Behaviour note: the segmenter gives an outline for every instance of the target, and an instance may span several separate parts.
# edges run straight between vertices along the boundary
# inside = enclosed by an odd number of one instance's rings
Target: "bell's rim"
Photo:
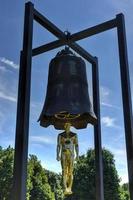
[[[65,123],[70,122],[72,127],[76,128],[77,129],[83,129],[87,128],[88,123],[89,124],[96,125],[97,123],[97,118],[94,113],[91,113],[87,112],[85,113],[79,114],[81,115],[77,118],[69,120],[67,119],[59,119],[61,120],[57,119],[54,115],[45,115],[41,116],[41,118],[37,121],[39,121],[41,126],[46,128],[47,127],[51,125],[53,125],[55,129],[60,130],[64,130],[64,127]]]

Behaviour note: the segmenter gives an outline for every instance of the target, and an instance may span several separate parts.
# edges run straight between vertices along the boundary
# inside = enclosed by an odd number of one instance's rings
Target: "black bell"
[[[46,127],[53,124],[56,129],[64,129],[64,125],[66,122],[70,122],[72,126],[78,129],[86,128],[88,123],[95,124],[97,119],[93,111],[88,92],[88,86],[87,81],[86,68],[85,63],[81,57],[78,57],[66,47],[66,48],[58,53],[55,58],[52,59],[49,66],[49,70],[47,90],[46,97],[43,109],[38,121],[40,121],[40,126]]]

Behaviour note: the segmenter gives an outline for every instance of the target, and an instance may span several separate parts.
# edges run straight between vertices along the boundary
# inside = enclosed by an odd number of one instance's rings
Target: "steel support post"
[[[15,148],[14,169],[13,184],[13,188],[11,200],[25,200],[26,198],[26,188],[27,172],[27,168],[28,146],[28,140],[29,122],[29,118],[30,96],[30,92],[31,72],[31,68],[32,48],[32,44],[33,22],[33,4],[29,2],[29,3],[26,4],[25,11],[24,31],[23,46],[23,51],[21,52],[20,63],[19,79],[18,96],[17,112],[16,127],[16,133]]]
[[[129,181],[130,199],[131,200],[133,200],[133,119],[132,110],[131,95],[130,84],[129,71],[128,60],[127,51],[126,36],[125,25],[124,16],[123,14],[119,14],[118,16],[117,14],[117,23],[118,41],[119,51],[120,61],[120,65],[121,83],[122,92],[123,108],[124,116],[125,134],[126,141],[127,159],[128,167]]]
[[[100,103],[99,86],[99,76],[98,65],[98,61],[97,57],[95,57],[95,61],[92,65],[92,69],[93,87],[93,99],[94,111],[97,117],[97,123],[94,127],[94,135],[95,153],[95,157],[96,175],[96,200],[104,200],[104,192],[103,175],[103,165],[102,152],[101,135],[101,125],[100,108]]]

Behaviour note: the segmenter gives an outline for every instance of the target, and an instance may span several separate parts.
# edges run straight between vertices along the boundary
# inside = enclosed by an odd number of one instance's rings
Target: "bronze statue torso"
[[[74,156],[74,146],[77,142],[77,135],[75,133],[71,132],[68,134],[66,132],[62,132],[64,133],[59,134],[60,139],[60,143],[62,146],[62,154],[65,153],[71,153],[72,156]]]

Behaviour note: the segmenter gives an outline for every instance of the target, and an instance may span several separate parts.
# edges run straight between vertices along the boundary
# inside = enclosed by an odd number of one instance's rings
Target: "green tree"
[[[88,150],[87,154],[82,156],[80,156],[79,160],[76,165],[75,163],[74,177],[74,181],[73,188],[74,194],[72,198],[74,200],[74,199],[79,200],[95,200],[95,154],[94,150]],[[119,183],[119,178],[115,167],[115,163],[114,158],[111,152],[107,150],[104,149],[103,152],[103,158],[104,178],[104,189],[105,200],[120,200]]]
[[[9,199],[9,196],[11,192],[12,184],[13,168],[13,150],[10,146],[6,149],[2,149],[2,147],[0,147],[0,200],[5,200]]]
[[[32,155],[30,155],[28,167],[28,172],[27,189],[27,200],[29,199],[34,200],[55,200],[54,195],[54,194],[51,190],[51,188],[48,182],[47,176],[44,169],[42,167],[36,156]]]
[[[53,192],[55,196],[55,200],[61,200],[65,199],[63,198],[64,194],[63,196],[63,191],[62,187],[63,189],[62,182],[62,177],[61,175],[47,170],[46,172],[48,179],[48,181],[51,187],[52,191]]]
[[[61,175],[56,174],[56,173],[45,170],[41,165],[40,161],[38,161],[37,157],[31,154],[28,161],[28,167],[27,190],[27,200],[63,200],[62,181]],[[75,165],[74,172],[73,195],[64,199],[67,200],[95,200],[95,155],[94,150],[90,149],[86,155],[80,156],[79,161]],[[124,184],[123,186],[119,186],[119,178],[115,166],[115,162],[112,153],[104,149],[103,152],[104,176],[104,186],[105,200],[129,200],[128,185]],[[0,146],[0,200],[8,200],[12,185],[13,163],[13,158],[14,150],[10,146],[6,149],[2,149]]]
[[[28,164],[28,169],[27,188],[27,200],[51,200],[55,200],[54,195],[54,194],[51,190],[51,186],[49,185],[47,176],[45,171],[42,167],[36,156],[32,155],[29,157]],[[10,146],[6,149],[2,149],[2,147],[0,147],[0,200],[6,200],[10,199],[10,195],[12,186],[13,172],[13,166],[14,150]]]
[[[109,199],[111,200],[115,200],[120,199],[120,194],[119,189],[120,177],[119,179],[118,174],[115,166],[115,162],[113,154],[109,151],[104,149],[103,152],[103,158],[104,174],[104,180],[105,200]]]
[[[129,194],[129,192],[128,183],[126,183],[120,186],[120,192],[121,200],[129,200],[130,199]]]

